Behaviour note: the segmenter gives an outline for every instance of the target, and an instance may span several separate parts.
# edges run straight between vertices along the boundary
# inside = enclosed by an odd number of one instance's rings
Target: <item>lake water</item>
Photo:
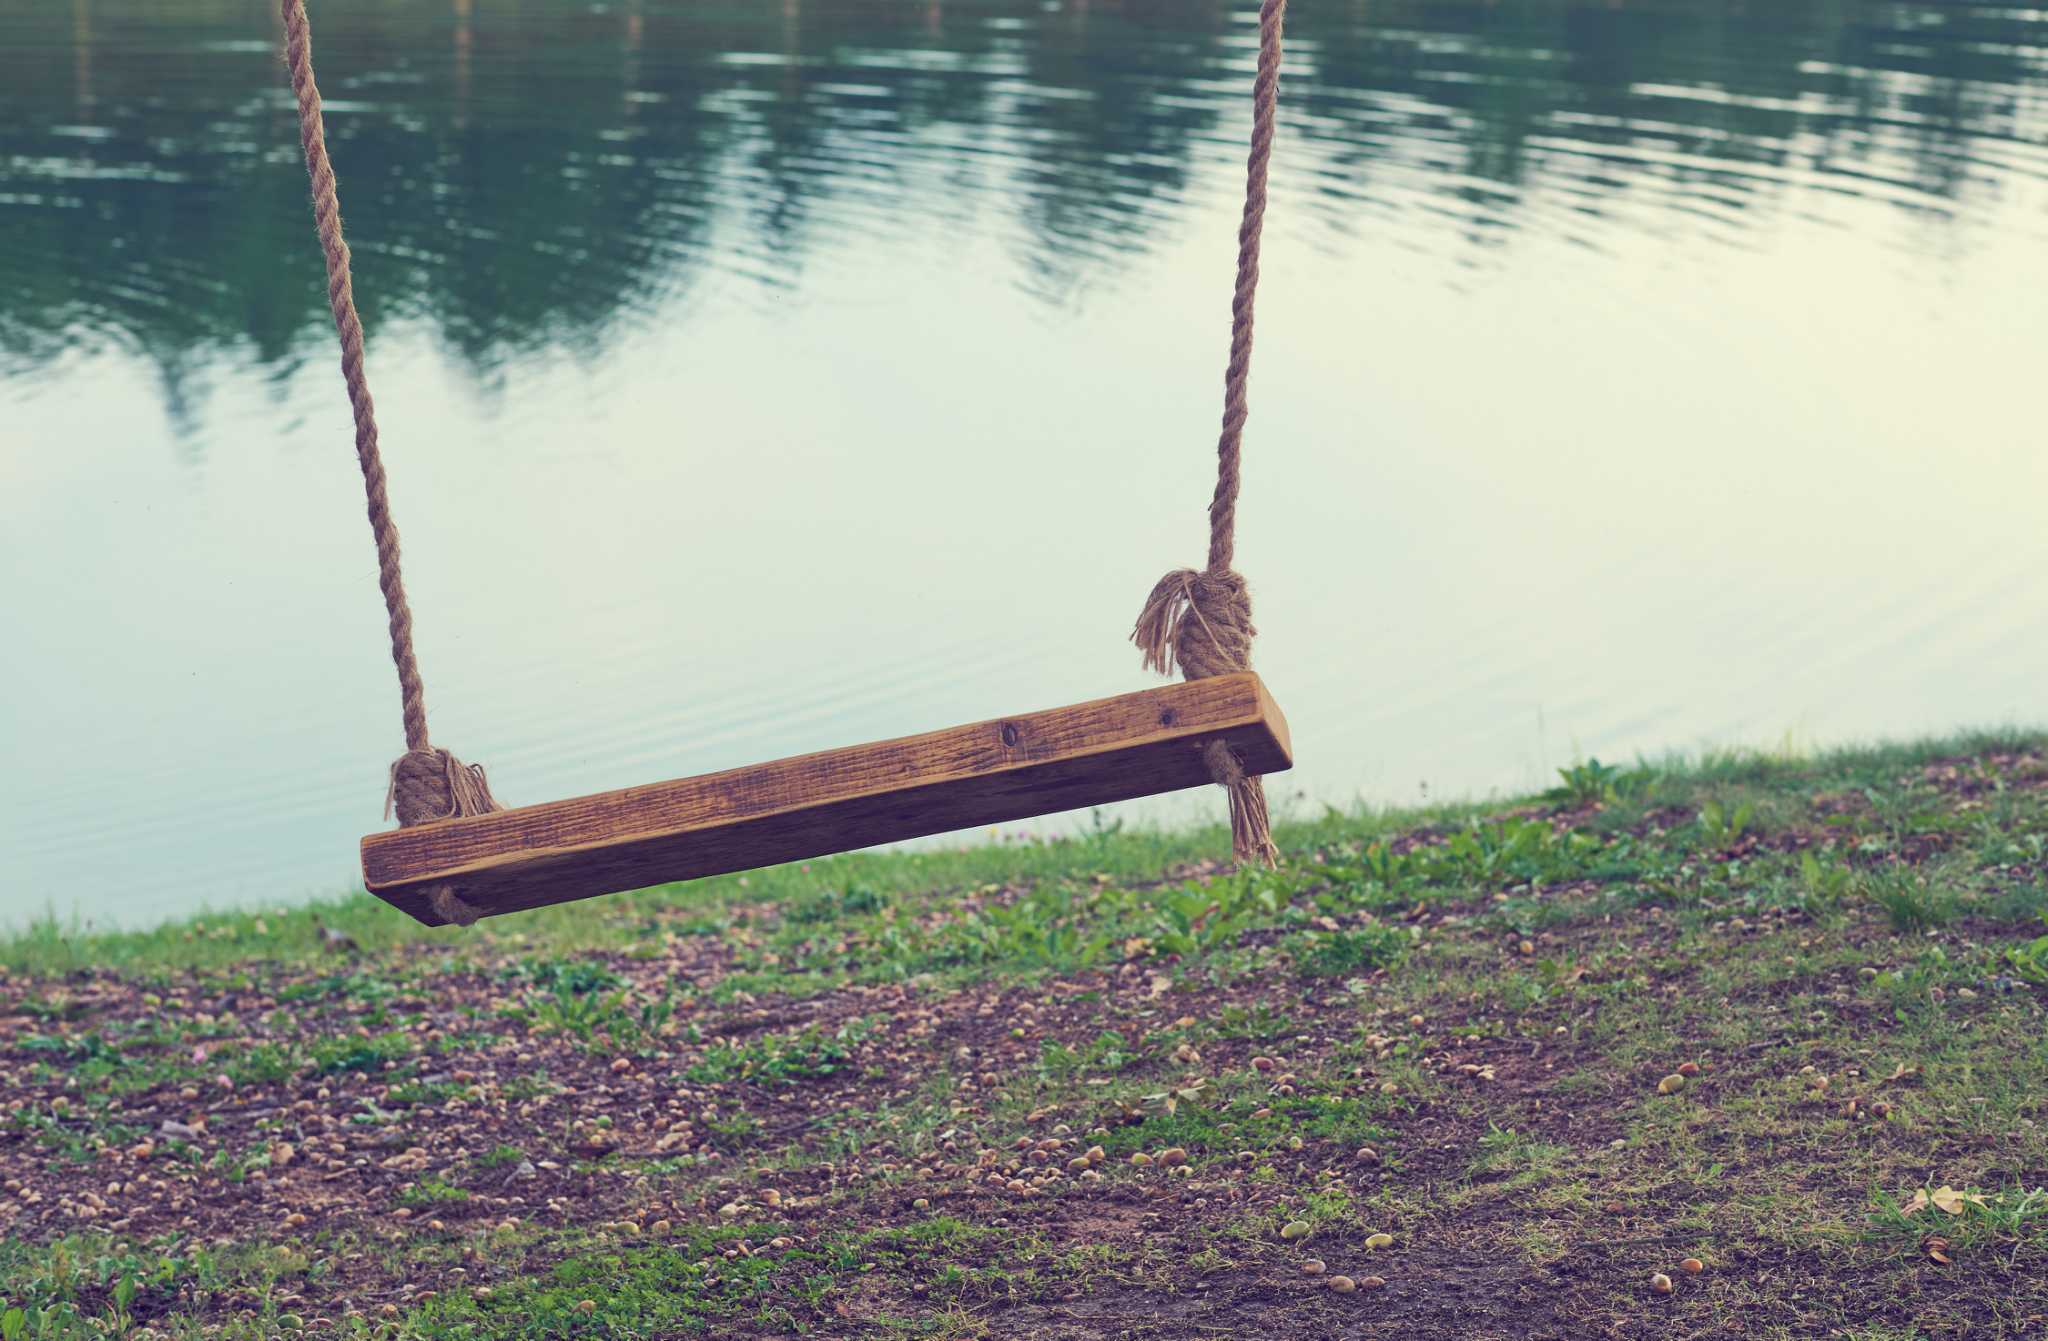
[[[1202,554],[1254,44],[1250,0],[817,0],[579,4],[540,0],[315,0],[315,37],[436,739],[489,767],[501,798],[537,801],[1120,692],[1150,683],[1125,637],[1150,583]],[[1258,664],[1292,719],[1300,766],[1274,789],[1297,808],[1529,788],[1572,759],[1726,745],[1814,744],[2048,718],[2043,360],[2048,342],[2048,10],[1963,2],[1300,2],[1289,23],[1238,550],[1259,599]],[[401,734],[357,472],[270,5],[250,0],[0,0],[0,921],[46,911],[129,925],[210,905],[274,904],[348,887]],[[1141,809],[1170,822],[1220,814],[1213,788]]]

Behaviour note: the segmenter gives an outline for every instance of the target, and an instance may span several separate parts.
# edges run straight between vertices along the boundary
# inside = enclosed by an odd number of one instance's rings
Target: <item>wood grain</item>
[[[1256,674],[1241,672],[914,736],[784,759],[756,766],[374,834],[361,840],[365,887],[429,926],[443,923],[428,907],[427,887],[448,882],[462,900],[492,915],[657,884],[737,871],[835,852],[1209,784],[1200,749],[1210,738],[1226,739],[1254,775],[1291,768],[1291,744],[1284,718]]]

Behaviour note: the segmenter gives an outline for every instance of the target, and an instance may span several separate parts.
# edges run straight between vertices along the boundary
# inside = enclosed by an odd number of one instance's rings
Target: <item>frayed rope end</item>
[[[1130,637],[1141,651],[1145,668],[1163,675],[1173,675],[1183,623],[1192,607],[1192,584],[1197,575],[1193,570],[1181,569],[1168,574],[1156,584],[1146,601]]]
[[[1234,859],[1241,864],[1255,862],[1270,867],[1278,866],[1279,854],[1271,835],[1270,818],[1261,777],[1246,774],[1234,752],[1221,740],[1213,740],[1206,745],[1204,757],[1214,780],[1224,788],[1228,797]]]

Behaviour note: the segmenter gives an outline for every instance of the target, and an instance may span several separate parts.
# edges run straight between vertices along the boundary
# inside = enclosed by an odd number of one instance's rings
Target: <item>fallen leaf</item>
[[[1985,1205],[1985,1199],[1980,1195],[1959,1192],[1945,1184],[1930,1194],[1928,1199],[1934,1206],[1950,1215],[1958,1215],[1962,1213],[1964,1202],[1973,1203],[1981,1207]]]

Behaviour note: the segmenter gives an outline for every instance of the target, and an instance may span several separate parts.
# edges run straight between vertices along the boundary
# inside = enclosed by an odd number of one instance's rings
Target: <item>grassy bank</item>
[[[1335,815],[1282,828],[1283,869],[1231,874],[1209,865],[1220,836],[1101,832],[1077,841],[845,858],[489,921],[467,932],[422,930],[366,898],[84,938],[44,926],[0,945],[0,1332],[16,1336],[558,1336],[1325,1337],[2035,1337],[2048,1327],[2048,740],[2012,735],[1795,759],[1732,757],[1626,770],[1582,765],[1542,798],[1421,813]]]

